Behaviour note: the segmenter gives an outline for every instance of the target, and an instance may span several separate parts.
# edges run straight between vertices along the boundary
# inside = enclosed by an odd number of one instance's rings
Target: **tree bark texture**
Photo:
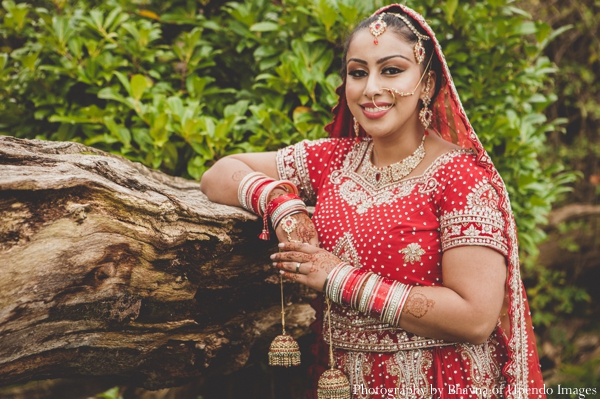
[[[51,142],[0,137],[0,386],[41,379],[81,376],[114,376],[150,389],[179,385],[199,377],[230,372],[243,366],[257,337],[281,333],[279,285],[267,257],[276,247],[257,238],[262,226],[256,217],[240,209],[211,203],[200,191],[198,183],[166,175],[126,160],[77,143]],[[307,302],[312,295],[297,286],[286,284],[286,300],[295,303],[287,307],[286,327],[294,335],[306,333],[313,314]]]

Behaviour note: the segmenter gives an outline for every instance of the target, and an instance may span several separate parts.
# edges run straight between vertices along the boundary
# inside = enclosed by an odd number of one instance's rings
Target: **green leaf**
[[[446,16],[449,22],[451,23],[453,22],[454,14],[457,8],[458,4],[458,0],[447,0],[445,5],[444,7]]]
[[[119,393],[119,387],[115,387],[110,389],[103,393],[96,395],[98,398],[103,399],[122,399],[122,397]]]
[[[21,32],[24,28],[27,21],[27,15],[29,12],[30,5],[26,3],[15,4],[14,1],[3,1],[2,4],[3,8],[9,13],[5,17],[4,23],[8,26],[14,27],[17,32]]]
[[[150,87],[149,83],[145,76],[139,74],[135,74],[131,79],[130,85],[131,89],[131,93],[133,98],[139,101],[142,97],[146,89]]]
[[[537,32],[537,28],[534,22],[530,21],[525,21],[518,25],[515,29],[515,34],[520,35],[525,35],[534,34]]]
[[[209,168],[206,166],[203,158],[199,156],[196,156],[188,162],[187,169],[188,174],[195,179],[199,181],[202,176],[202,174]]]
[[[126,76],[122,73],[118,71],[115,71],[114,74],[118,79],[126,90],[129,95],[129,96],[133,97],[133,96],[130,83]]]
[[[105,126],[108,128],[112,135],[118,138],[126,147],[130,147],[131,138],[131,134],[125,126],[117,124],[112,117],[104,117]]]
[[[332,27],[337,19],[338,14],[335,8],[331,4],[329,0],[318,0],[316,7],[316,11],[319,18],[321,22],[325,27],[326,31],[329,31]]]
[[[5,68],[8,58],[8,54],[6,53],[1,53],[0,56],[0,70],[2,70]]]
[[[356,21],[358,18],[359,12],[359,10],[356,6],[352,5],[347,5],[342,2],[338,2],[338,7],[340,11],[340,13],[345,21]]]
[[[179,121],[183,120],[184,114],[184,108],[183,103],[180,97],[172,96],[167,99],[167,103],[171,111],[173,116]]]
[[[125,98],[120,94],[112,87],[107,87],[100,90],[97,95],[100,99],[112,100],[117,101],[126,105],[129,105]]]
[[[168,141],[169,137],[169,133],[166,127],[169,120],[168,114],[163,112],[154,117],[149,131],[150,135],[154,140],[157,145],[162,146]]]
[[[124,22],[129,18],[128,14],[122,11],[121,7],[115,7],[108,15],[102,25],[105,30],[109,32],[113,32]]]
[[[250,27],[250,30],[256,32],[267,32],[274,31],[278,30],[279,26],[279,25],[273,22],[260,22],[255,24]]]

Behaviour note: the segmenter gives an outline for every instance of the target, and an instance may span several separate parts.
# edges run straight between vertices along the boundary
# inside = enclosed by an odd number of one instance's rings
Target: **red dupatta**
[[[457,92],[441,47],[431,28],[420,14],[403,5],[394,4],[380,9],[374,15],[384,12],[403,12],[413,19],[427,34],[433,42],[436,55],[439,59],[443,73],[442,86],[439,93],[431,107],[433,111],[433,121],[431,127],[438,132],[443,138],[464,148],[470,148],[476,151],[478,164],[488,170],[491,176],[491,183],[497,191],[500,197],[499,206],[505,220],[505,234],[508,240],[508,271],[507,286],[509,302],[507,312],[510,325],[510,330],[507,343],[509,359],[502,371],[507,381],[504,393],[506,398],[516,399],[545,397],[544,387],[530,314],[525,291],[521,278],[516,227],[507,192],[503,181],[477,136],[467,117]],[[344,82],[336,91],[339,96],[338,104],[333,108],[334,120],[324,128],[332,138],[354,136],[353,120],[345,95],[345,79]],[[365,134],[361,127],[360,136]]]

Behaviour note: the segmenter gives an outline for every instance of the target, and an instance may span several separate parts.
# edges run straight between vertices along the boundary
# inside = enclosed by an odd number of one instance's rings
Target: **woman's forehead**
[[[349,45],[346,57],[348,61],[352,58],[358,58],[364,60],[375,59],[375,60],[393,55],[401,55],[416,63],[413,51],[414,44],[407,41],[405,38],[389,29],[383,34],[377,38],[378,44],[374,43],[375,38],[368,29],[362,29],[354,34]]]

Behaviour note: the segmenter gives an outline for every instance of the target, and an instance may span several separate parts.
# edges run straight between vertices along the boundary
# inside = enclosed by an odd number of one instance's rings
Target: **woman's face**
[[[349,46],[346,58],[347,65],[346,88],[346,95],[349,108],[354,116],[367,133],[374,138],[381,137],[388,137],[412,132],[416,133],[421,132],[422,128],[418,119],[419,101],[425,81],[421,83],[412,96],[400,97],[396,94],[395,103],[391,94],[382,88],[395,89],[400,92],[412,92],[421,78],[423,71],[422,65],[417,64],[413,51],[414,44],[408,42],[389,29],[378,38],[379,43],[375,46],[374,38],[368,29],[363,29],[355,33]],[[375,103],[379,109],[372,104],[375,97]]]

